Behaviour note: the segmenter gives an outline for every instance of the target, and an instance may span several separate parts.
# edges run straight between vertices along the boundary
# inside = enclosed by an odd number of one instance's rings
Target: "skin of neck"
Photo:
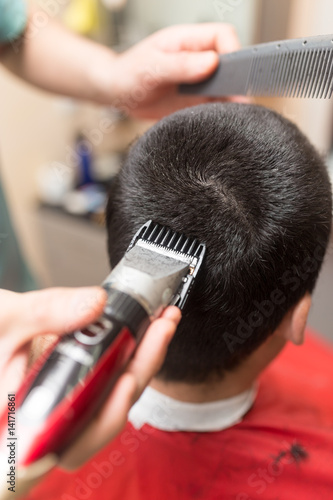
[[[160,392],[174,399],[186,402],[200,403],[209,402],[230,398],[239,394],[251,388],[259,375],[278,354],[283,348],[286,343],[284,339],[273,335],[245,360],[232,371],[225,372],[222,378],[217,377],[213,377],[202,383],[193,384],[181,382],[167,381],[156,377],[151,381],[150,386]]]
[[[150,384],[152,388],[174,399],[186,402],[199,403],[210,402],[230,398],[239,394],[252,387],[258,377],[261,373],[278,355],[281,352],[288,341],[298,345],[302,344],[304,339],[304,333],[308,314],[311,304],[311,296],[307,293],[291,310],[287,312],[277,329],[254,351],[239,365],[231,371],[225,372],[222,377],[213,377],[202,383],[193,384],[181,382],[168,381],[158,377],[153,378]]]

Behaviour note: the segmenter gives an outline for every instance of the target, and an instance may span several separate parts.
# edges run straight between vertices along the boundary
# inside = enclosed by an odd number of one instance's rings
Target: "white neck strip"
[[[256,396],[257,389],[254,385],[252,388],[234,397],[226,399],[205,403],[189,403],[177,400],[167,396],[150,387],[146,388],[142,395],[129,412],[129,420],[135,428],[139,429],[146,423],[158,429],[166,431],[188,431],[205,432],[222,430],[232,426],[240,422],[242,418],[252,406]]]

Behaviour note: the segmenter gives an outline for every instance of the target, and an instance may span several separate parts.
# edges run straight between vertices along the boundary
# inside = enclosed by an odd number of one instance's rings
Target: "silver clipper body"
[[[16,396],[17,422],[21,438],[17,456],[18,482],[23,486],[17,488],[19,493],[23,492],[32,477],[36,478],[50,468],[54,466],[73,441],[85,428],[109,395],[130,360],[152,319],[159,315],[162,309],[170,303],[183,308],[205,256],[205,245],[193,238],[189,238],[166,227],[150,221],[141,227],[132,240],[123,258],[102,284],[109,295],[102,315],[93,323],[70,333],[63,337],[33,365]],[[0,429],[1,447],[6,440],[5,429]],[[0,483],[0,491],[4,485]]]

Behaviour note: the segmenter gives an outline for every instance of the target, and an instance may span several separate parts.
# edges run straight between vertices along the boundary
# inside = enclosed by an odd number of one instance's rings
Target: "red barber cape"
[[[258,395],[253,407],[244,417],[241,423],[220,432],[165,432],[144,424],[141,430],[135,430],[129,422],[121,435],[96,455],[84,466],[75,473],[69,473],[56,469],[24,499],[29,500],[200,500],[333,500],[333,348],[308,333],[305,344],[300,348],[289,344],[280,355],[261,375]]]

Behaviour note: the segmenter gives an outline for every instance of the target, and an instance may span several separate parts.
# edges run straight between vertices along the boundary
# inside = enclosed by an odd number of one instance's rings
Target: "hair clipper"
[[[85,427],[104,402],[129,361],[152,319],[159,316],[164,307],[170,304],[183,308],[203,260],[205,252],[205,245],[163,226],[149,221],[136,233],[122,259],[102,284],[107,291],[108,298],[102,315],[93,323],[82,329],[70,333],[58,340],[48,353],[44,353],[32,368],[16,397],[16,413],[18,433],[18,453],[16,466],[24,469],[38,462],[47,469],[48,458],[53,457],[56,461]]]

